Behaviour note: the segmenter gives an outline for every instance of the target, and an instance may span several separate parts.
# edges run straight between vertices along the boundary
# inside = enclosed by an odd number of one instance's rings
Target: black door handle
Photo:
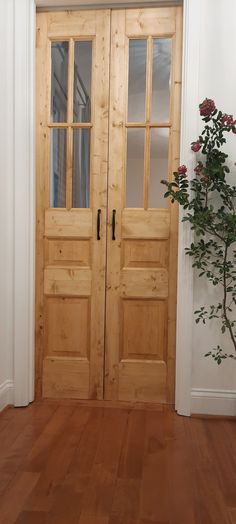
[[[116,239],[115,235],[116,221],[116,211],[117,210],[113,209],[112,214],[112,240],[115,240]]]
[[[100,223],[101,213],[101,209],[98,209],[97,214],[97,240],[100,240]]]

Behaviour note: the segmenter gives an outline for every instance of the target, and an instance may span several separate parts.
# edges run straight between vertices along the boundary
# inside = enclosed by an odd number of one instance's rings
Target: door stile
[[[172,205],[169,201],[170,217],[170,241],[169,264],[169,279],[168,302],[168,332],[167,355],[167,401],[174,404],[175,394],[176,345],[176,324],[177,298],[178,242],[178,220],[179,214],[177,204]],[[173,56],[172,60],[173,66],[173,74],[171,104],[171,122],[172,124],[170,138],[170,148],[169,167],[170,179],[172,176],[172,172],[178,168],[180,160],[180,122],[181,100],[182,72],[182,32],[183,28],[182,15],[182,7],[176,7],[176,24],[175,33],[173,39]]]
[[[110,10],[96,12],[96,20],[97,36],[95,46],[95,67],[94,76],[99,67],[101,80],[99,85],[95,85],[97,101],[96,112],[94,115],[94,121],[97,131],[93,146],[94,168],[94,177],[97,181],[94,190],[94,206],[96,210],[101,209],[101,240],[95,243],[94,250],[94,265],[95,269],[92,278],[92,290],[93,302],[91,308],[91,318],[95,319],[93,326],[91,326],[91,349],[90,388],[90,397],[99,399],[103,398],[104,382],[104,349],[105,343],[104,336],[105,314],[105,295],[106,261],[107,225],[107,199],[108,167],[108,128],[109,94],[109,77],[110,55],[109,51],[110,33]],[[97,213],[93,213],[93,237],[96,238],[97,217]],[[98,315],[98,307],[102,308]]]
[[[123,148],[126,141],[126,130],[124,124],[123,109],[126,99],[125,56],[127,56],[126,49],[127,42],[125,36],[125,10],[111,11],[111,63],[110,100],[109,139],[109,163],[108,196],[107,261],[107,276],[106,323],[105,368],[105,393],[104,398],[108,400],[116,400],[118,397],[118,361],[120,338],[120,314],[119,289],[120,281],[121,221],[124,196],[124,171],[125,165]],[[112,211],[116,209],[116,239],[112,240]],[[118,83],[114,80],[118,78]]]
[[[49,154],[47,145],[49,141],[49,129],[46,124],[48,120],[48,106],[47,101],[49,97],[49,82],[50,76],[48,75],[49,51],[47,36],[48,29],[47,18],[38,13],[39,21],[37,30],[36,47],[36,65],[37,63],[36,76],[37,94],[36,127],[37,131],[36,138],[37,147],[36,162],[36,170],[37,174],[36,181],[36,193],[41,197],[36,199],[36,214],[37,218],[36,225],[36,321],[35,344],[36,348],[35,365],[35,394],[36,400],[42,397],[43,356],[45,335],[44,334],[44,294],[43,290],[44,286],[44,236],[45,224],[44,203],[49,194],[47,181],[44,175],[49,169]],[[40,148],[44,152],[40,155]]]

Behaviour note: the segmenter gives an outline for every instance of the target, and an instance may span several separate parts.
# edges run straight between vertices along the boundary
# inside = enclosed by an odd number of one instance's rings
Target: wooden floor
[[[108,407],[68,402],[43,401],[26,408],[8,408],[0,416],[0,524],[227,524],[236,524],[236,421],[215,419],[187,418],[177,416],[170,408],[142,409],[123,407]]]

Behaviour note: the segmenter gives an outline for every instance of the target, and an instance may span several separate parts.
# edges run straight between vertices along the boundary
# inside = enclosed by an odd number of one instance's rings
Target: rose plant
[[[192,151],[198,155],[193,178],[189,179],[187,173],[187,167],[182,164],[174,174],[173,182],[161,181],[168,187],[164,197],[170,198],[172,203],[176,201],[183,207],[184,211],[183,221],[189,222],[191,228],[194,232],[194,240],[186,250],[187,255],[191,256],[193,260],[193,265],[198,271],[200,277],[207,278],[209,282],[220,290],[220,300],[208,307],[204,306],[194,312],[196,316],[196,323],[203,322],[204,325],[207,320],[217,319],[220,324],[222,333],[228,333],[234,350],[231,354],[226,353],[220,345],[207,352],[205,356],[211,356],[219,364],[228,357],[236,359],[236,220],[236,186],[230,184],[230,170],[226,162],[228,155],[223,152],[222,148],[226,141],[225,135],[231,132],[236,134],[236,121],[233,117],[217,109],[213,100],[206,98],[199,106],[200,114],[204,123],[204,127],[201,134],[191,145]]]

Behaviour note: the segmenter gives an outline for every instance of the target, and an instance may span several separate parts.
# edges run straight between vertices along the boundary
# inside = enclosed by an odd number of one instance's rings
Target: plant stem
[[[236,350],[236,342],[230,321],[227,315],[227,284],[226,267],[228,252],[228,246],[225,242],[224,264],[223,262],[223,286],[224,290],[223,303],[223,316],[226,322],[226,325],[229,330],[230,336],[234,346],[235,352]]]

